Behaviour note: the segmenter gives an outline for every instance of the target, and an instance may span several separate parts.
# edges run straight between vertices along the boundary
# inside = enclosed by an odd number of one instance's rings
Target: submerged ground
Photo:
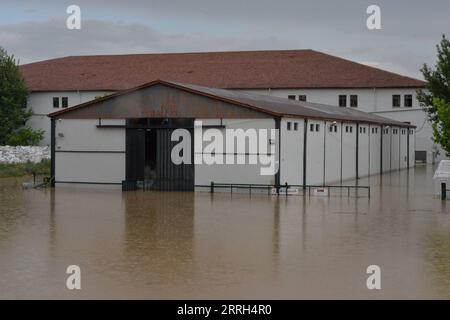
[[[21,179],[0,179],[0,298],[275,298],[450,298],[450,203],[433,197],[432,179],[433,169],[430,165],[359,180],[360,185],[371,185],[371,197],[305,197],[301,196],[279,197],[263,195],[231,194],[131,192],[90,188],[57,188],[54,192],[49,190],[23,190]],[[73,264],[81,266],[81,290],[69,291],[66,287],[66,267]],[[368,290],[366,286],[366,267],[373,264],[381,266],[381,290]]]

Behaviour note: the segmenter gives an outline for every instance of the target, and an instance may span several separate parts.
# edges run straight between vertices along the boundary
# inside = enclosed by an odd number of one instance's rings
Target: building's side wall
[[[391,144],[391,170],[397,170],[399,169],[400,161],[400,128],[396,127],[392,127]]]
[[[100,97],[111,93],[113,92],[95,91],[82,91],[78,92],[70,91],[65,92],[32,92],[28,99],[28,107],[32,108],[33,115],[26,124],[35,129],[41,129],[45,131],[44,138],[40,143],[40,145],[50,145],[50,119],[46,116],[50,113],[63,109],[61,104],[62,97],[68,97],[68,107],[69,107],[95,99],[96,97]],[[59,108],[53,108],[53,97],[59,97]]]
[[[304,120],[297,118],[283,118],[280,123],[281,141],[281,155],[280,178],[280,184],[301,185],[303,184],[303,170],[304,124]],[[290,123],[290,130],[288,130],[288,123]]]
[[[364,177],[369,175],[369,164],[370,148],[369,129],[369,125],[361,124],[359,125],[358,134],[358,173],[359,177]]]
[[[392,128],[388,127],[390,128],[384,128],[385,132],[383,134],[383,144],[382,149],[383,147],[382,155],[382,159],[383,163],[382,166],[383,172],[387,172],[391,170],[391,142]]]
[[[409,167],[413,167],[415,164],[415,130],[413,129],[409,129]]]
[[[326,123],[325,141],[326,145],[325,152],[325,183],[328,184],[337,183],[341,181],[341,159],[342,155],[341,150],[341,140],[342,136],[341,127],[340,123],[333,124],[331,121]]]
[[[439,148],[432,140],[432,129],[430,124],[426,119],[426,115],[420,106],[417,97],[416,91],[421,88],[365,89],[349,89],[344,88],[340,89],[263,89],[245,90],[245,91],[282,97],[286,98],[290,95],[295,95],[298,100],[298,95],[306,95],[307,101],[338,106],[339,95],[347,95],[347,107],[349,107],[350,95],[358,95],[358,105],[357,110],[374,113],[395,120],[405,122],[409,122],[417,127],[416,140],[416,151],[425,151],[427,154],[427,162],[432,163],[439,160],[443,157],[436,154]],[[401,99],[401,107],[392,107],[392,95],[400,95]],[[412,107],[404,107],[404,96],[408,94],[412,95]]]
[[[85,120],[67,119],[63,120],[56,120],[55,131],[55,181],[58,183],[103,183],[120,184],[125,178],[125,128],[97,128],[98,120],[94,119]],[[116,124],[123,125],[125,120],[102,120],[102,124]]]
[[[306,184],[311,185],[324,184],[324,154],[325,132],[324,121],[309,119],[307,125],[307,146],[306,150],[307,154],[306,175]]]
[[[195,165],[195,185],[209,185],[213,182],[218,183],[233,183],[237,184],[241,183],[264,184],[275,185],[275,175],[261,175],[261,167],[267,167],[270,165],[261,165],[258,161],[255,165],[245,164],[236,164],[237,160],[234,156],[235,164],[209,164],[204,163]],[[203,126],[212,125],[218,125],[222,124],[226,127],[214,129],[220,131],[224,137],[226,136],[225,129],[241,129],[245,130],[260,129],[275,129],[275,119],[223,119],[221,124],[220,119],[196,119],[202,122]],[[224,153],[217,153],[218,156],[232,155],[245,155],[245,159],[245,163],[249,163],[249,156],[245,154],[250,152],[248,143],[246,143],[244,152],[236,153],[237,149],[231,150],[226,150],[226,139],[224,139]],[[203,150],[210,142],[203,142],[203,144],[199,149],[198,144],[194,146],[194,150]],[[267,151],[270,152],[269,137],[268,135],[263,143],[267,145]],[[209,129],[203,128],[203,134]],[[196,152],[197,156],[202,152]],[[276,149],[277,154],[275,156],[276,160],[278,153]],[[275,139],[278,140],[278,134]],[[275,146],[279,146],[276,142]],[[224,156],[224,163],[226,159]]]
[[[380,173],[381,149],[381,142],[382,126],[370,125],[369,129],[369,133],[370,155],[370,174],[376,174]]]
[[[342,128],[343,131],[342,136],[342,179],[343,181],[351,179],[356,177],[356,123],[343,123]]]
[[[408,148],[407,139],[408,129],[406,128],[402,128],[398,131],[400,131],[400,145],[399,149],[400,155],[399,154],[400,160],[400,169],[404,169],[408,167],[408,158],[407,160],[408,154]]]

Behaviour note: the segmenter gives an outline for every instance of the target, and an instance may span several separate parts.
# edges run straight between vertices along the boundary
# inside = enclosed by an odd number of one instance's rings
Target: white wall
[[[280,184],[285,184],[286,182],[291,185],[303,185],[303,165],[304,131],[304,120],[297,118],[283,118],[280,123],[281,139],[281,157]],[[288,122],[291,122],[291,130],[288,130]],[[295,130],[295,123],[297,123],[297,130]]]
[[[259,163],[254,165],[222,164],[224,165],[216,164],[211,165],[205,164],[201,164],[195,165],[195,185],[209,185],[212,181],[216,183],[241,183],[264,184],[275,184],[275,175],[261,175],[261,165]],[[275,129],[275,123],[274,119],[223,119],[222,123],[226,128],[219,129],[225,137],[225,129],[236,129],[240,128],[244,130],[256,128],[257,129]],[[210,125],[220,125],[220,119],[196,119],[203,122],[203,126]],[[240,154],[249,153],[249,147],[246,142],[245,152]],[[203,144],[202,149],[210,143],[207,142]],[[276,147],[276,158],[278,161],[278,151]],[[248,156],[245,157],[245,162],[248,163]],[[269,143],[267,139],[266,143],[269,148]],[[278,140],[278,136],[276,136],[276,141]],[[224,153],[220,154],[217,155],[224,155]],[[278,144],[275,145],[277,148]]]
[[[427,152],[427,161],[431,164],[433,160],[438,161],[442,159],[442,151],[440,156],[435,156],[436,152],[440,149],[432,140],[432,131],[431,126],[426,119],[426,115],[419,105],[416,92],[418,88],[376,89],[344,89],[264,89],[244,90],[246,91],[261,94],[277,96],[286,98],[290,95],[296,95],[297,99],[299,95],[307,95],[307,101],[338,106],[338,99],[341,94],[347,95],[347,105],[349,108],[349,96],[353,94],[358,95],[358,105],[357,110],[374,113],[392,119],[404,122],[409,122],[417,127],[416,140],[416,150],[422,150]],[[413,107],[404,107],[404,94],[411,94],[413,97]],[[392,107],[392,94],[401,95],[401,107]]]
[[[413,129],[409,129],[409,158],[410,156],[409,163],[409,167],[414,167],[415,163],[415,130]]]
[[[382,159],[383,163],[382,169],[383,167],[383,172],[387,172],[391,170],[391,142],[392,128],[391,127],[383,129],[386,130],[386,133],[383,133],[383,155],[382,153],[383,161]]]
[[[348,123],[344,122],[342,125],[342,177],[343,181],[356,177],[356,123]],[[346,127],[350,128],[347,133]]]
[[[68,105],[69,107],[92,100],[99,96],[104,96],[113,92],[93,91],[83,91],[79,92],[71,91],[65,92],[32,92],[28,99],[28,106],[33,110],[33,115],[27,123],[30,126],[35,129],[43,129],[45,132],[44,138],[39,145],[50,145],[50,120],[47,116],[47,114],[63,109],[61,106],[61,97],[68,97]],[[53,108],[53,97],[59,97],[60,107],[58,108]]]
[[[370,153],[370,163],[369,161],[370,169],[370,174],[376,174],[380,173],[380,168],[381,154],[380,156],[381,148],[381,143],[382,127],[380,126],[374,125],[370,125],[369,127]]]
[[[399,169],[400,161],[400,128],[396,127],[392,127],[391,142],[391,170],[397,170]]]
[[[358,173],[359,177],[364,177],[369,175],[369,152],[370,148],[369,131],[369,125],[361,124],[360,123],[358,131],[359,136],[358,137]]]
[[[407,139],[408,129],[406,128],[402,128],[398,131],[400,131],[400,169],[404,169],[408,167],[407,160],[408,153],[408,148]]]
[[[326,135],[325,139],[326,143],[325,160],[325,183],[328,184],[336,183],[341,181],[341,125],[338,121],[335,125],[331,122],[326,122]],[[333,129],[330,133],[330,126]],[[334,129],[334,128],[336,128],[336,133]]]
[[[120,184],[125,178],[125,129],[119,128],[97,128],[98,120],[81,120],[65,119],[56,121],[55,136],[56,141],[55,164],[55,182],[62,182],[108,183],[115,183]],[[124,120],[102,120],[102,124],[124,124]]]
[[[306,177],[306,185],[316,185],[324,183],[324,152],[325,132],[324,121],[316,120],[309,119],[307,123],[307,154]],[[311,131],[311,125],[314,128]],[[318,125],[318,131],[316,130]]]

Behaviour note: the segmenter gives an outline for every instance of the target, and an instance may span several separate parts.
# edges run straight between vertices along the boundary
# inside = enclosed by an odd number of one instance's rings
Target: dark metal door
[[[126,181],[144,181],[145,152],[145,129],[126,129]]]
[[[194,176],[193,153],[193,139],[191,139],[191,156],[192,154],[191,164],[181,164],[177,165],[172,162],[171,155],[172,148],[180,142],[176,141],[171,141],[171,135],[174,129],[159,129],[157,132],[157,168],[156,173],[157,177],[154,185],[154,189],[168,191],[194,191]],[[193,137],[193,133],[191,129],[191,137]]]

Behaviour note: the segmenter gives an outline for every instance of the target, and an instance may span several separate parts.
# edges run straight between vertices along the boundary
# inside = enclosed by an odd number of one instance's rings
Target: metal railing
[[[274,194],[272,190],[276,190],[275,194],[280,195],[291,195],[290,190],[294,190],[295,187],[299,191],[303,191],[303,195],[311,196],[311,189],[326,189],[327,191],[327,196],[330,197],[332,192],[328,192],[334,189],[341,190],[346,190],[346,194],[349,198],[351,194],[351,190],[356,190],[357,194],[359,190],[367,190],[367,197],[370,198],[370,187],[368,186],[335,185],[292,185],[286,184],[277,186],[269,184],[255,184],[247,183],[249,184],[237,183],[223,183],[211,182],[211,185],[195,185],[196,188],[209,188],[210,193],[214,193],[216,189],[230,189],[230,193],[233,193],[233,190],[248,189],[250,195],[255,190],[263,191],[267,191],[268,195]]]

